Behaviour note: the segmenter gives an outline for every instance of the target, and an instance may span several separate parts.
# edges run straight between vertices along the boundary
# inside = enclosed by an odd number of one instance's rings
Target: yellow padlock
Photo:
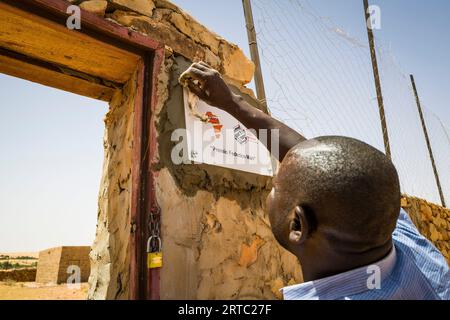
[[[161,240],[160,238],[155,236],[151,236],[148,240],[147,245],[147,265],[149,269],[156,268],[161,268],[162,266],[162,249]],[[152,252],[151,246],[151,242],[153,238],[156,238],[158,242],[158,247],[156,251]]]
[[[148,268],[158,268],[162,267],[162,252],[153,252],[147,254],[147,262]]]

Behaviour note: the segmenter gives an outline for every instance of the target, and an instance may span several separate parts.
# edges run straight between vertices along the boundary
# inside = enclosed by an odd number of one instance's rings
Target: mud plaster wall
[[[136,83],[136,75],[134,75],[121,91],[117,91],[110,103],[110,107],[105,119],[104,152],[104,158],[102,178],[99,197],[98,217],[96,235],[90,254],[91,266],[91,274],[89,278],[89,284],[88,299],[126,299],[130,296],[128,291],[129,275],[129,261],[130,213],[131,177],[133,130],[134,98]]]
[[[439,249],[446,259],[450,266],[450,210],[424,200],[419,198],[404,195],[401,204],[404,209],[409,215],[421,234],[422,234],[432,242]]]
[[[66,283],[69,277],[73,274],[73,270],[68,267],[75,266],[79,268],[80,282],[87,282],[90,275],[90,262],[89,255],[91,248],[87,246],[63,246],[61,253],[61,258],[59,262],[58,283]]]
[[[50,248],[52,249],[43,250],[39,252],[39,258],[37,267],[36,278],[36,282],[41,283],[57,283],[58,279],[59,269],[59,263],[61,259],[62,247]]]
[[[205,166],[172,166],[169,156],[171,147],[170,134],[175,128],[184,127],[182,115],[181,91],[176,82],[176,76],[192,61],[203,60],[219,70],[228,82],[249,95],[254,94],[243,85],[250,82],[255,68],[240,49],[207,29],[168,0],[69,0],[82,8],[113,22],[137,31],[165,44],[167,54],[164,68],[161,72],[158,85],[160,162],[154,169],[158,170],[157,185],[157,199],[162,209],[162,229],[164,244],[164,265],[161,276],[161,298],[269,298],[280,297],[277,289],[284,285],[300,281],[300,267],[295,259],[276,244],[268,226],[268,220],[264,213],[264,200],[269,188],[269,181],[261,177]],[[122,93],[117,93],[112,102],[106,122],[105,143],[105,159],[99,201],[97,235],[91,254],[90,299],[123,299],[128,297],[128,257],[130,186],[133,98],[129,96],[133,85],[132,80]],[[402,201],[402,205],[423,234],[431,240],[448,259],[450,255],[449,238],[449,211],[414,197]]]
[[[237,45],[229,42],[208,29],[183,10],[167,0],[69,0],[73,3],[79,5],[81,9],[89,11],[110,21],[132,29],[166,45],[166,49],[181,55],[193,61],[202,60],[219,70],[227,81],[250,94],[254,94],[244,86],[252,80],[255,65],[248,59]]]
[[[64,246],[62,247],[57,247],[44,250],[39,252],[39,258],[37,266],[36,278],[36,282],[43,283],[53,283],[58,284],[67,282],[68,277],[72,275],[72,271],[68,270],[69,266],[76,266],[79,268],[80,282],[86,282],[90,274],[90,264],[89,257],[90,247],[84,246]]]
[[[158,127],[160,164],[156,169],[160,171],[157,180],[157,199],[162,211],[162,225],[164,264],[161,273],[161,299],[248,299],[257,298],[272,299],[281,297],[278,290],[284,285],[301,282],[301,270],[296,258],[279,246],[272,235],[264,208],[265,200],[270,188],[270,178],[206,165],[173,165],[170,156],[171,148],[176,143],[171,141],[171,134],[174,129],[185,127],[182,97],[182,90],[177,81],[179,75],[192,63],[179,55],[166,58],[165,67],[160,77],[158,97],[160,98]]]
[[[161,298],[269,298],[280,297],[277,289],[284,285],[300,281],[300,268],[296,260],[276,244],[268,226],[268,220],[264,213],[264,200],[269,188],[269,181],[265,178],[202,165],[173,166],[169,158],[171,146],[170,135],[174,129],[184,127],[181,99],[181,91],[176,82],[177,75],[189,65],[189,61],[204,60],[221,72],[226,80],[241,92],[254,96],[244,85],[250,82],[255,68],[239,48],[209,30],[168,0],[70,0],[83,9],[139,32],[165,44],[167,54],[164,68],[160,75],[158,86],[160,163],[153,168],[159,172],[157,180],[157,197],[163,212],[162,230],[164,243],[164,263],[161,280]],[[112,100],[106,122],[105,143],[105,158],[102,182],[99,198],[99,212],[97,234],[91,255],[92,270],[90,280],[89,299],[120,299],[128,297],[128,258],[131,151],[132,137],[132,80],[127,87]],[[401,201],[402,205],[409,214],[421,233],[428,237],[448,260],[450,255],[449,238],[449,211],[419,199],[409,197]]]
[[[270,182],[267,178],[206,166],[173,166],[169,156],[171,147],[170,134],[175,129],[184,127],[183,107],[181,97],[181,90],[176,81],[178,75],[193,61],[204,60],[220,72],[233,89],[248,94],[244,97],[250,100],[254,93],[245,87],[253,78],[254,66],[238,47],[210,31],[168,0],[71,0],[71,2],[110,21],[132,29],[164,44],[166,49],[166,59],[158,81],[158,106],[159,150],[160,162],[152,168],[157,171],[157,199],[162,209],[162,230],[164,250],[164,266],[161,273],[161,299],[188,298],[273,298],[280,297],[278,289],[284,285],[300,281],[301,273],[299,265],[295,258],[278,246],[269,229],[267,217],[264,213],[264,201],[269,189]],[[88,299],[125,299],[129,297],[129,258],[128,245],[130,229],[130,205],[132,129],[134,80],[131,80],[124,89],[113,97],[105,122],[106,126],[104,143],[105,155],[102,180],[100,189],[97,233],[90,255],[91,261],[91,275],[89,279]]]

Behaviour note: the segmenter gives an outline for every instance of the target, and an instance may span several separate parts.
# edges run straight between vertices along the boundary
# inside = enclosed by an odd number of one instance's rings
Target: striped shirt
[[[450,272],[446,260],[434,245],[420,234],[406,213],[401,209],[396,228],[393,234],[393,249],[385,258],[373,264],[321,279],[286,287],[281,289],[285,300],[313,299],[326,300],[361,300],[384,299],[430,300],[439,299],[450,300]]]

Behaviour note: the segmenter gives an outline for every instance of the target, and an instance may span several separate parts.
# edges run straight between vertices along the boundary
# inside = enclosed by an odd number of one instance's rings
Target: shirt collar
[[[368,279],[376,273],[373,266],[378,266],[380,273],[380,283],[390,275],[396,263],[396,255],[395,246],[393,245],[392,249],[387,256],[377,262],[355,269],[328,277],[303,283],[282,288],[281,291],[285,300],[300,299],[316,299],[333,300],[352,295],[365,291],[372,290],[376,290],[376,288],[370,289],[368,283],[373,283]]]

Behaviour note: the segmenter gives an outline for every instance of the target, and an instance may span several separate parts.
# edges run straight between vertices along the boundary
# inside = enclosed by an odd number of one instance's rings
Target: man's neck
[[[343,253],[338,250],[326,250],[319,255],[316,254],[311,257],[302,257],[300,260],[302,267],[303,278],[304,282],[316,280],[335,275],[361,267],[372,264],[382,259],[389,254],[392,249],[392,239],[391,239],[383,245],[364,252],[354,252],[356,253],[347,252]]]

